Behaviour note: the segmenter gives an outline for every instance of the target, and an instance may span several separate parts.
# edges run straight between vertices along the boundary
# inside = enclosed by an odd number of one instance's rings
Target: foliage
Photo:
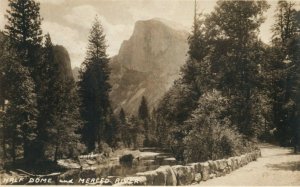
[[[241,154],[244,150],[243,143],[242,145],[243,140],[242,136],[233,128],[229,119],[226,115],[229,105],[229,100],[222,96],[220,92],[214,90],[206,93],[198,100],[199,105],[195,111],[193,111],[191,116],[185,123],[189,130],[186,135],[184,139],[184,157],[187,162],[192,162],[218,159]]]
[[[83,139],[87,146],[89,151],[91,151],[95,148],[95,144],[97,141],[99,145],[101,141],[105,141],[104,134],[105,136],[105,129],[109,122],[109,116],[111,115],[111,111],[109,97],[109,92],[111,87],[108,81],[110,72],[108,65],[109,60],[107,56],[106,51],[105,36],[103,32],[103,29],[97,17],[96,18],[90,32],[89,43],[85,60],[82,65],[80,72],[80,79],[78,83],[79,89],[79,94],[81,101],[81,115],[85,123],[82,131]]]
[[[4,67],[3,72],[5,72],[4,80],[5,84],[3,86],[5,93],[4,92],[5,97],[9,102],[5,111],[4,118],[4,128],[7,129],[7,139],[4,141],[8,141],[11,148],[11,157],[15,160],[17,155],[16,154],[16,150],[17,146],[23,146],[24,158],[29,160],[30,153],[30,149],[36,137],[36,132],[37,118],[38,112],[36,106],[36,95],[34,92],[34,83],[30,76],[29,69],[21,65],[19,59],[14,52],[10,51],[8,56],[4,57],[3,62]]]
[[[297,69],[299,65],[296,57],[299,50],[297,47],[297,31],[299,28],[299,24],[297,20],[297,13],[295,9],[295,4],[291,2],[283,1],[278,1],[276,13],[275,17],[276,21],[272,28],[273,34],[272,46],[273,56],[272,62],[269,62],[274,76],[272,80],[273,88],[271,91],[272,95],[273,106],[274,116],[274,125],[276,128],[276,138],[281,145],[289,145],[291,141],[293,135],[295,119],[296,108],[295,103],[295,97],[292,96],[294,91],[294,86],[296,83],[298,78],[296,74]]]
[[[32,77],[36,81],[37,72],[36,72],[36,66],[39,60],[39,53],[37,52],[40,48],[43,36],[42,37],[41,23],[42,19],[40,16],[40,4],[32,0],[26,0],[28,1],[20,0],[9,0],[9,5],[8,3],[9,8],[6,16],[7,20],[7,24],[5,26],[5,33],[9,38],[11,46],[15,48],[20,56],[21,61],[22,65],[28,67]]]
[[[150,119],[149,118],[149,114],[148,103],[145,97],[146,96],[143,96],[138,110],[138,117],[142,120]]]

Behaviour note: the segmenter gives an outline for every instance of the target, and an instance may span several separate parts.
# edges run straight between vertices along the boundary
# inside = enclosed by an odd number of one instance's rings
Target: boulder
[[[192,183],[195,177],[195,171],[194,167],[190,166],[175,165],[177,166],[172,166],[172,168],[176,175],[177,183],[179,185],[187,185]]]
[[[194,178],[195,182],[199,183],[202,179],[202,177],[201,173],[196,173],[195,176],[195,180]]]
[[[231,166],[232,170],[236,170],[238,167],[237,166],[237,162],[235,157],[231,157],[230,159],[232,164]]]
[[[194,168],[195,173],[200,173],[201,172],[201,168],[200,163],[191,163],[187,165],[190,166]]]
[[[139,161],[138,163],[143,162],[141,163],[145,166],[151,166],[155,164],[155,160],[141,160],[143,161]]]
[[[95,165],[97,163],[96,160],[86,160],[86,163],[89,165]]]
[[[210,172],[214,172],[218,170],[217,166],[217,162],[215,161],[210,161],[212,160],[208,161],[209,166],[210,168]]]
[[[155,170],[157,174],[153,179],[153,185],[170,185],[174,186],[178,183],[177,182],[176,176],[174,172],[170,166],[162,166]]]
[[[225,170],[225,169],[227,166],[227,160],[223,159],[222,160],[218,160],[219,171],[221,171]]]
[[[201,170],[202,180],[205,181],[209,179],[210,169],[208,162],[203,162],[205,163],[200,163]]]
[[[146,177],[147,185],[154,185],[154,178],[158,177],[157,176],[157,172],[155,171],[146,171],[148,172],[143,172],[135,174],[138,176],[142,176]]]
[[[214,178],[218,176],[215,174],[210,174],[209,177],[209,179],[213,179]]]
[[[62,160],[58,160],[57,163],[58,165],[68,169],[79,169],[81,167],[79,163],[72,159],[60,159]]]
[[[227,165],[230,169],[232,166],[232,162],[231,158],[230,158],[226,160]]]
[[[164,158],[162,162],[162,165],[173,165],[177,163],[176,159],[174,158]]]

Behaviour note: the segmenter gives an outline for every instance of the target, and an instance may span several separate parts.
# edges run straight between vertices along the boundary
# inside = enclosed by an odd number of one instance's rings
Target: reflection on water
[[[95,171],[97,176],[118,176],[122,177],[131,176],[139,172],[142,172],[154,170],[163,165],[173,165],[177,164],[177,163],[174,158],[172,158],[170,154],[165,153],[161,153],[156,156],[148,158],[134,159],[132,163],[124,163],[120,164],[119,162],[117,163],[112,163],[105,165],[97,167]]]
[[[178,164],[176,160],[169,154],[165,153],[158,153],[160,154],[138,158],[134,158],[133,162],[129,163],[120,163],[119,160],[104,164],[96,165],[93,170],[70,170],[63,174],[62,178],[67,180],[68,179],[74,179],[74,181],[76,181],[80,178],[96,178],[119,177],[123,177],[132,176],[136,174],[136,173],[154,170],[158,168],[163,165],[174,165]]]

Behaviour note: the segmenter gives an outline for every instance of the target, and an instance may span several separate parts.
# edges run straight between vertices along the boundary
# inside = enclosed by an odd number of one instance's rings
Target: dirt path
[[[288,186],[295,185],[300,186],[300,155],[295,155],[291,149],[278,147],[270,145],[261,145],[262,157],[256,161],[252,162],[245,166],[234,171],[226,176],[220,177],[203,182],[198,185],[202,186],[219,185],[229,186],[233,185],[246,186],[256,186],[265,185],[269,186],[274,185]]]

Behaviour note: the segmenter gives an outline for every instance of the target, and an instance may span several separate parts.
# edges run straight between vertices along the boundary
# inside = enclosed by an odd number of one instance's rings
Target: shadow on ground
[[[300,161],[292,161],[290,162],[285,162],[278,164],[271,164],[267,165],[267,167],[275,170],[280,170],[295,171],[300,171]]]

